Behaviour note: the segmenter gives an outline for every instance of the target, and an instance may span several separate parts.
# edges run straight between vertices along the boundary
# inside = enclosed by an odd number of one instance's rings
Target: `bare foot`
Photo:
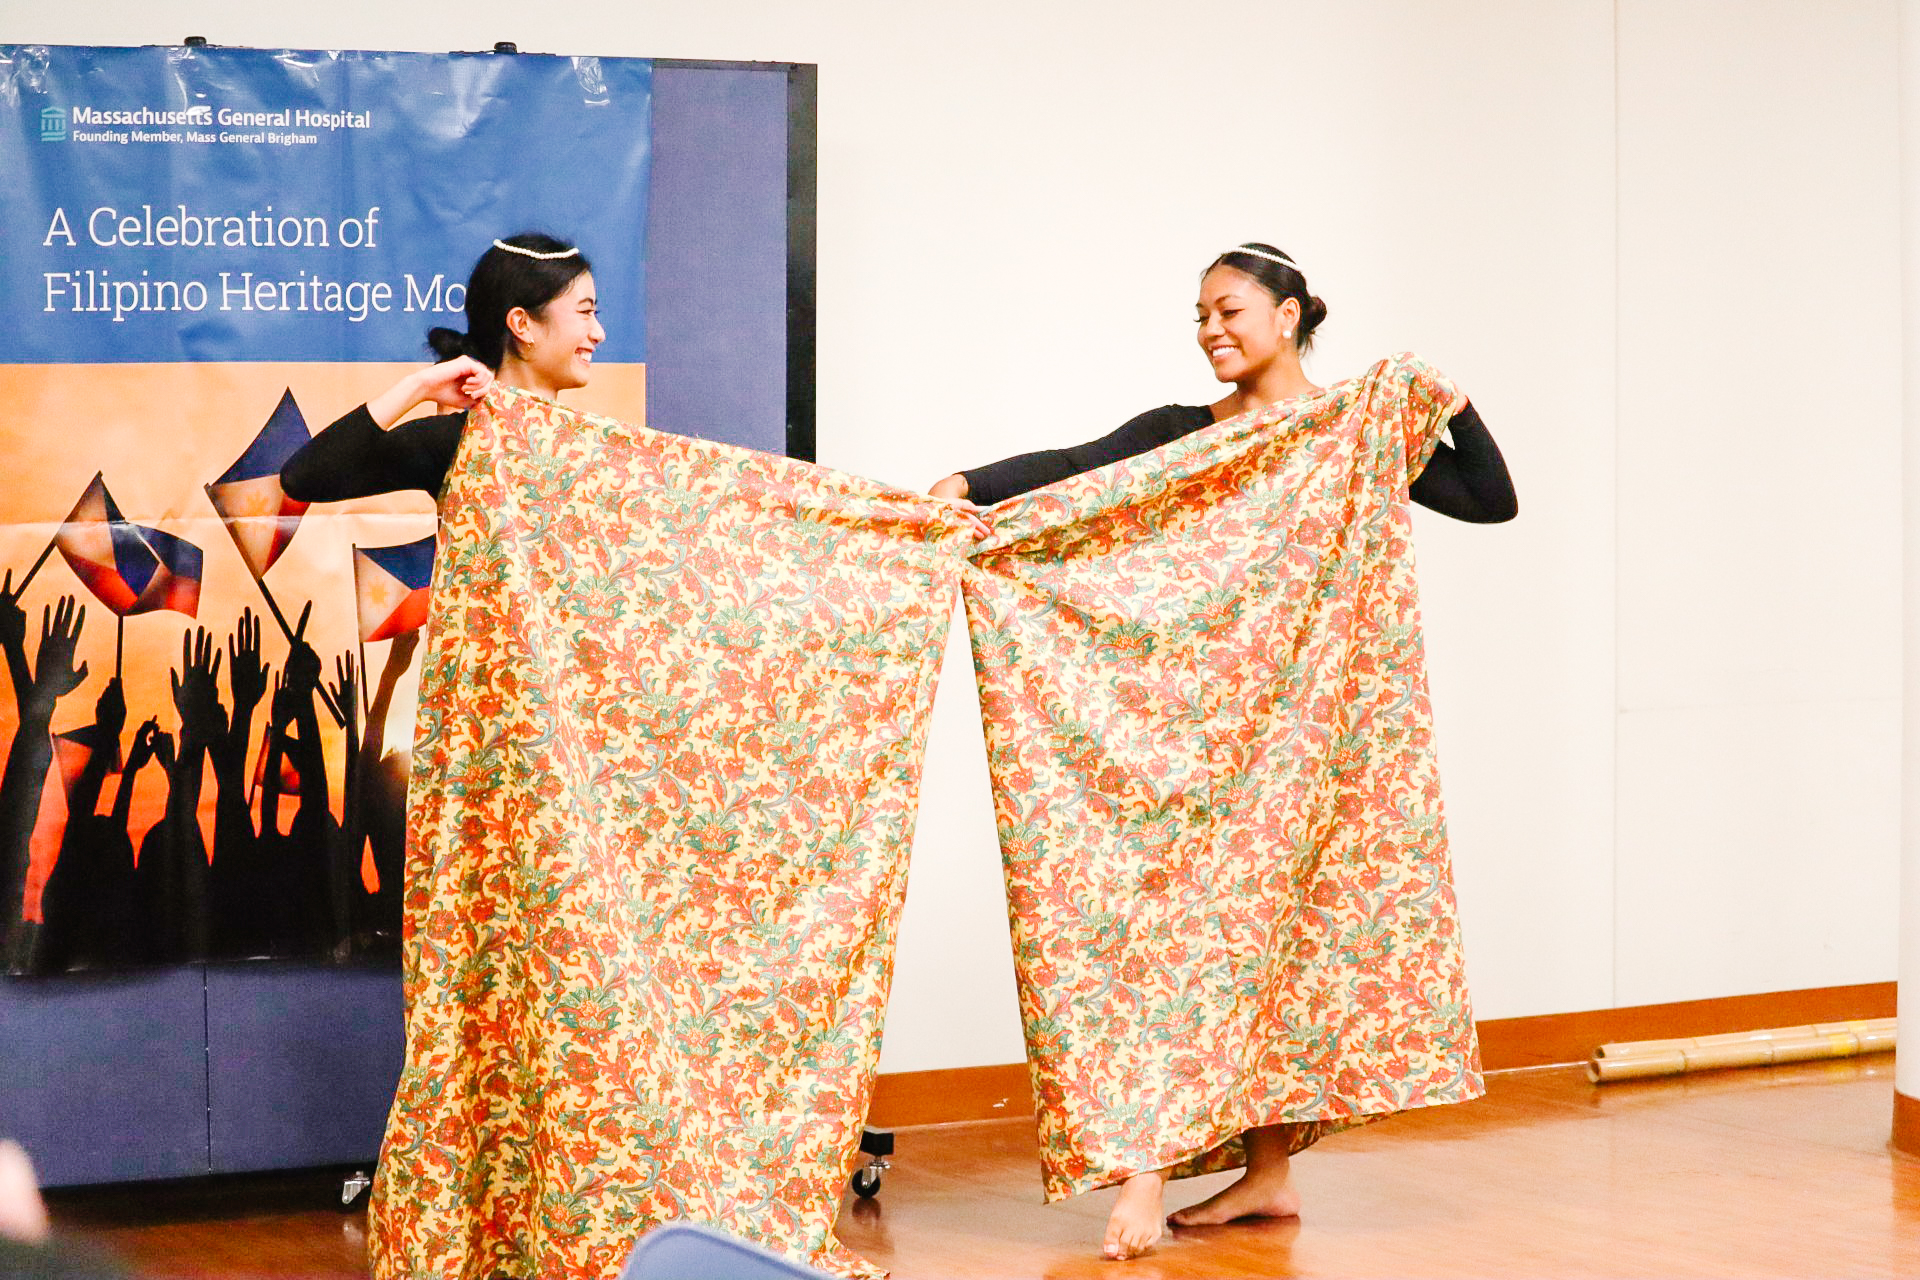
[[[1134,1175],[1124,1183],[1109,1218],[1103,1248],[1103,1257],[1114,1260],[1125,1260],[1140,1256],[1152,1248],[1163,1235],[1163,1203],[1162,1194],[1166,1179],[1163,1170]]]
[[[1282,1162],[1277,1167],[1255,1172],[1251,1169],[1239,1180],[1207,1200],[1171,1215],[1168,1222],[1181,1227],[1217,1225],[1248,1217],[1284,1218],[1298,1216],[1302,1201],[1299,1191],[1292,1184],[1289,1164]]]
[[[0,1236],[32,1244],[42,1243],[47,1239],[49,1227],[46,1209],[40,1198],[30,1160],[24,1150],[11,1141],[0,1141]]]

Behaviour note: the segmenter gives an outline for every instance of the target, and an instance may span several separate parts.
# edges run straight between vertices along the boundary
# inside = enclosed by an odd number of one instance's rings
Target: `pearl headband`
[[[572,247],[563,251],[547,252],[540,252],[507,243],[499,239],[494,239],[492,244],[496,248],[533,259],[545,261],[569,258],[579,255],[578,247]]]
[[[1287,267],[1297,272],[1301,270],[1296,263],[1287,258],[1250,246],[1242,245],[1229,250],[1222,254],[1223,258],[1229,254],[1240,254],[1258,257]]]

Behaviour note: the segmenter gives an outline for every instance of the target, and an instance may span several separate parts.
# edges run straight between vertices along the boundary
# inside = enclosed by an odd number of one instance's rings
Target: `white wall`
[[[1335,379],[1394,349],[1418,349],[1462,380],[1505,448],[1521,493],[1522,519],[1494,530],[1417,518],[1434,693],[1476,1005],[1489,1018],[1893,976],[1898,402],[1893,0],[1416,0],[910,4],[870,0],[532,8],[491,0],[449,6],[100,3],[62,8],[9,1],[6,40],[137,45],[202,34],[220,43],[305,47],[478,48],[504,38],[539,51],[820,63],[819,440],[824,463],[914,485],[1003,453],[1092,437],[1145,407],[1214,394],[1187,321],[1197,269],[1235,240],[1266,238],[1297,254],[1332,310],[1313,369]],[[953,653],[938,706],[884,1068],[893,1071],[1013,1061],[1021,1055],[977,720],[964,653]]]
[[[1619,728],[1616,999],[1623,1004],[1891,979],[1896,964],[1900,659],[1900,319],[1896,6],[1876,0],[1622,0],[1619,24],[1620,383],[1617,444]]]
[[[1903,430],[1903,672],[1920,671],[1920,0],[1899,0],[1901,147]],[[1910,1016],[1902,1023],[1895,1060],[1897,1093],[1920,1100],[1920,1019],[1911,1016],[1920,988],[1920,748],[1920,687],[1909,681],[1902,689],[1902,771],[1899,990]],[[1909,1148],[1913,1145],[1896,1126],[1895,1141]]]

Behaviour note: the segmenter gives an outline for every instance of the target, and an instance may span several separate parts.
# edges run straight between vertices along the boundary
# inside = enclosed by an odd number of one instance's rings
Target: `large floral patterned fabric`
[[[501,387],[471,414],[442,501],[442,544],[421,687],[405,901],[408,1052],[376,1183],[369,1250],[378,1278],[578,1280],[615,1276],[639,1235],[672,1218],[708,1222],[844,1276],[879,1275],[831,1234],[873,1083],[932,694],[955,589],[963,585],[981,693],[1049,1198],[1171,1165],[1181,1174],[1233,1167],[1245,1128],[1284,1123],[1297,1148],[1332,1130],[1402,1109],[1463,1100],[1481,1092],[1435,771],[1405,492],[1461,397],[1445,378],[1405,355],[1314,397],[1244,417],[994,508],[992,536],[978,542],[949,505],[801,463],[592,418]]]
[[[405,902],[407,1055],[376,1184],[369,1243],[376,1277],[612,1277],[647,1228],[676,1217],[704,1221],[843,1275],[881,1274],[839,1246],[831,1231],[872,1089],[928,714],[968,529],[946,504],[804,464],[590,417],[499,387],[471,414],[442,501],[443,537],[421,687]]]
[[[1055,1199],[1167,1166],[1180,1176],[1242,1164],[1238,1135],[1252,1126],[1287,1124],[1296,1150],[1326,1132],[1399,1110],[1469,1099],[1483,1091],[1464,978],[1435,761],[1405,492],[1463,397],[1434,369],[1403,355],[1316,395],[1219,424],[1152,451],[994,507],[992,537],[976,545],[964,583],[1014,932],[1020,1003],[1039,1113],[1045,1193]]]

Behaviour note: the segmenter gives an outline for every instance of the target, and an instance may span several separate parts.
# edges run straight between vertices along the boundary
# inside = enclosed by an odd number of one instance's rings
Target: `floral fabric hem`
[[[376,1278],[613,1277],[645,1230],[678,1217],[709,1223],[845,1277],[882,1274],[836,1242],[832,1230],[873,1087],[930,709],[955,589],[964,593],[982,705],[1049,1199],[1173,1164],[1179,1176],[1235,1166],[1245,1128],[1291,1122],[1298,1145],[1391,1111],[1468,1099],[1481,1091],[1433,752],[1405,492],[1462,396],[1439,373],[1404,355],[1311,399],[1248,416],[995,507],[992,536],[978,542],[951,505],[805,464],[587,416],[499,386],[470,414],[442,501],[442,542],[422,674],[404,906],[408,1052],[377,1177],[368,1237]]]
[[[974,546],[964,584],[1012,919],[1021,1010],[1038,1110],[1045,1192],[1053,1200],[1171,1164],[1177,1177],[1241,1164],[1238,1135],[1259,1124],[1305,1122],[1300,1144],[1372,1116],[1475,1097],[1483,1090],[1461,956],[1427,693],[1406,491],[1464,396],[1414,356],[1396,356],[1320,394],[1218,424],[1153,451],[1022,496],[993,508],[993,537]]]
[[[598,419],[498,386],[470,415],[442,502],[444,529],[421,686],[405,897],[404,971],[408,1052],[380,1163],[369,1232],[376,1277],[612,1277],[645,1229],[674,1218],[706,1222],[845,1276],[882,1274],[838,1245],[831,1232],[872,1089],[930,706],[968,528],[946,504],[796,462]]]

